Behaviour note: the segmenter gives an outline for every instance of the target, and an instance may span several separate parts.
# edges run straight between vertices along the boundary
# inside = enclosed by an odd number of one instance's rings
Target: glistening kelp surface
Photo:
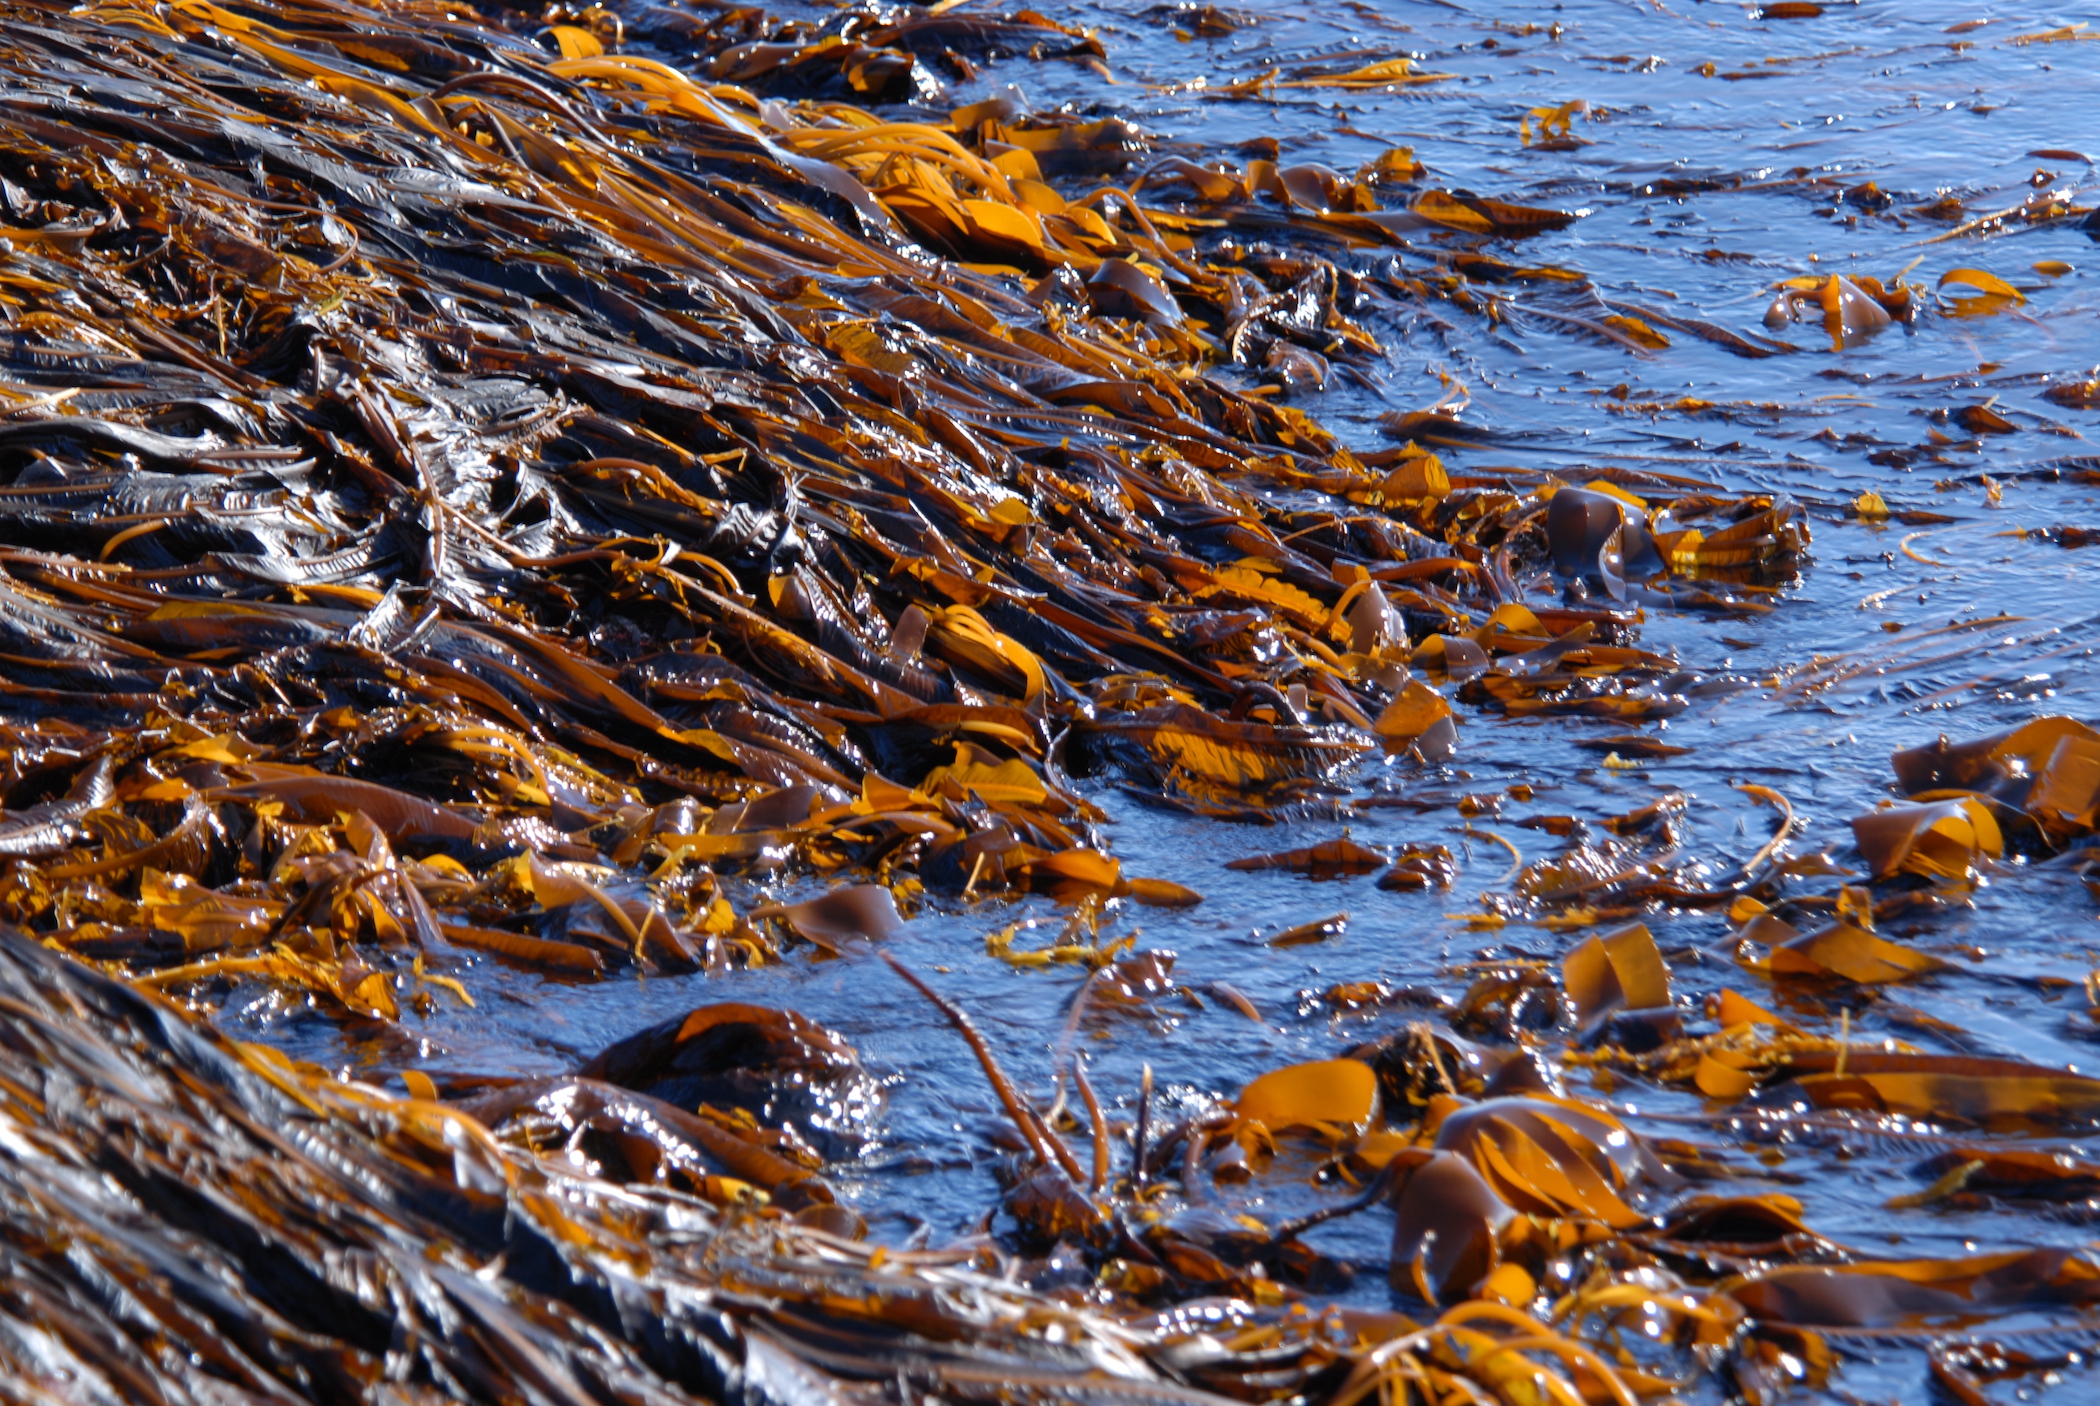
[[[1056,12],[179,4],[1,9],[0,665],[9,751],[0,839],[9,1148],[6,1374],[25,1398],[1042,1399],[1587,1402],[1940,1392],[1964,1402],[2087,1390],[2100,1087],[2088,883],[2100,764],[2090,710],[2093,313],[2075,23],[1854,7],[1256,12],[1194,7]]]

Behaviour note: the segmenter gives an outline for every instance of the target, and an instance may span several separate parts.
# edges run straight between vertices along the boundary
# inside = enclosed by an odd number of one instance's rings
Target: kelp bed
[[[1840,1390],[1842,1356],[1915,1349],[1955,1401],[2055,1378],[2085,1352],[2100,1260],[2044,1245],[1917,1260],[1837,1242],[1736,1150],[1796,1138],[1877,1149],[1923,1175],[1891,1211],[1983,1204],[2077,1219],[2100,1183],[2075,1135],[2100,1117],[2100,1082],[2067,1069],[1852,1036],[1852,1012],[1954,963],[1906,938],[2015,860],[2081,875],[2100,800],[2100,733],[2066,716],[1895,756],[1897,800],[1853,819],[1857,870],[1790,845],[1802,827],[1779,786],[1738,786],[1773,826],[1739,861],[1692,860],[1683,792],[1595,818],[1527,817],[1564,847],[1532,861],[1484,825],[1533,788],[1459,789],[1460,718],[1583,720],[1607,770],[1683,753],[1656,725],[1750,682],[1642,643],[1651,615],[1743,619],[1781,608],[1812,546],[1805,506],[1652,468],[1464,469],[1443,460],[1480,439],[1450,401],[1389,414],[1387,446],[1353,453],[1293,399],[1377,361],[1371,313],[1407,299],[1497,321],[1496,283],[1531,287],[1521,315],[1634,351],[1690,337],[1752,359],[1787,350],[1776,338],[1605,302],[1576,273],[1410,249],[1408,236],[1533,234],[1575,215],[1444,188],[1400,149],[1351,173],[1262,154],[1203,165],[1116,116],[1030,109],[1017,92],[938,112],[935,78],[1004,52],[1099,66],[1098,36],[1029,12],[780,20],[752,11],[1,4],[0,678],[5,685],[0,1210],[0,1392],[24,1400],[897,1401],[962,1398],[1598,1403]],[[1127,873],[1106,834],[1112,806],[1322,824],[1322,840],[1233,863],[1436,895],[1460,872],[1446,840],[1377,845],[1331,831],[1374,808],[1458,811],[1464,837],[1517,858],[1465,923],[1543,929],[1554,953],[1464,963],[1458,999],[1365,978],[1306,993],[1310,1012],[1375,1018],[1313,1059],[1195,1097],[1097,1086],[1078,1036],[1175,1000],[1265,1019],[1229,982],[1194,989],[1118,924],[1131,905],[1195,905],[1203,872]],[[835,961],[918,988],[992,1092],[999,1215],[951,1244],[874,1239],[835,1182],[882,1116],[883,1082],[836,1031],[735,994],[754,969]],[[705,973],[722,996],[540,1079],[417,1065],[342,1077],[214,1028],[233,1007],[404,1033],[519,968],[578,983]],[[1006,1072],[1026,1034],[981,1031],[910,945],[913,922],[1027,894],[1062,911],[1049,944],[1000,928],[980,960],[1079,972],[1045,1097]],[[1836,344],[1937,312],[1903,279],[1821,275],[1777,286],[1768,331],[1810,322]],[[1990,616],[1770,682],[1807,693],[1954,653]],[[1380,92],[1443,77],[1393,58],[1263,79],[1261,91]],[[1374,1265],[1315,1248],[1319,1226],[1387,1216],[1392,1248]],[[1776,996],[1679,995],[1672,968],[1720,960]],[[1693,913],[1729,928],[1719,946],[1660,946],[1647,924]],[[1635,1123],[1628,1088],[1687,1099],[1681,1138]],[[1335,940],[1340,914],[1264,935],[1272,950]],[[1363,765],[1450,786],[1355,794]],[[2020,292],[1971,268],[1940,280],[2007,306]],[[1571,140],[1572,108],[1527,116],[1524,140]],[[2075,202],[2041,200],[2012,224],[2086,219]],[[1369,1268],[1391,1302],[1332,1301]],[[1307,1192],[1287,1216],[1262,1191],[1293,1177]]]

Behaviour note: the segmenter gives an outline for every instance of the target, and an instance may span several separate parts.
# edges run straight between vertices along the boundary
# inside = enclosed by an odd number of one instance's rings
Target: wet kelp
[[[213,1399],[216,1392],[299,1399],[767,1400],[934,1390],[966,1399],[1026,1396],[1202,1401],[1284,1395],[1630,1402],[1674,1386],[1609,1346],[1630,1310],[1661,1316],[1669,1338],[1729,1352],[1742,1386],[1830,1365],[1821,1332],[2024,1306],[2081,1305],[2100,1295],[2100,1268],[2060,1251],[1967,1260],[1799,1264],[1692,1289],[1660,1265],[1798,1254],[1808,1236],[1782,1199],[1677,1195],[1684,1182],[1609,1114],[1497,1074],[1505,1092],[1474,1101],[1436,1094],[1417,1138],[1372,1133],[1349,1156],[1378,1172],[1367,1195],[1396,1201],[1395,1275],[1411,1274],[1425,1298],[1478,1296],[1424,1324],[1388,1312],[1283,1310],[1264,1265],[1296,1277],[1319,1267],[1288,1225],[1264,1235],[1238,1216],[1102,1211],[1046,1156],[1014,1198],[1032,1224],[1071,1214],[1060,1237],[1119,1248],[1117,1303],[1178,1283],[1235,1295],[1159,1315],[1028,1291],[995,1242],[896,1253],[860,1242],[858,1220],[814,1194],[794,1217],[694,1195],[704,1180],[634,1173],[638,1149],[689,1150],[688,1174],[714,1157],[664,1124],[707,1125],[642,1095],[511,1089],[456,1105],[394,1096],[217,1036],[162,1000],[7,933],[0,957],[9,1139],[1,1350],[22,1399]],[[1348,1059],[1265,1076],[1215,1125],[1183,1130],[1192,1169],[1209,1143],[1375,1121],[1381,1076]],[[1593,1274],[1546,1318],[1524,1312],[1551,1258],[1618,1242],[1649,1266],[1621,1281]],[[783,1029],[748,1007],[627,1042],[593,1067],[616,1078],[731,1024]],[[491,1135],[533,1099],[568,1138]],[[1148,1152],[1142,1136],[1121,1186],[1136,1192]],[[1628,1203],[1676,1196],[1666,1218]]]
[[[1458,386],[1441,404],[1388,416],[1389,447],[1353,453],[1294,402],[1378,351],[1368,312],[1390,293],[1550,325],[1634,354],[1673,334],[1757,360],[1792,345],[1606,300],[1578,274],[1403,241],[1439,231],[1521,239],[1574,214],[1441,189],[1401,150],[1353,172],[1282,160],[1198,164],[1123,119],[1032,110],[1018,93],[943,109],[933,73],[1032,52],[1050,63],[1100,64],[1099,41],[1057,21],[934,12],[825,30],[748,10],[34,4],[5,8],[0,309],[0,677],[7,688],[0,945],[18,1175],[4,1219],[15,1265],[1,1350],[26,1394],[588,1400],[1059,1397],[1625,1403],[1818,1387],[1862,1344],[1932,1340],[1931,1371],[1958,1399],[2063,1361],[2084,1342],[2100,1266],[2073,1250],[1988,1246],[1960,1259],[1904,1259],[1818,1231],[1802,1205],[1718,1145],[1661,1136],[1612,1099],[1620,1080],[1691,1099],[1688,1117],[1742,1141],[1881,1138],[1918,1154],[1894,1208],[2091,1206],[2095,1165],[2069,1139],[2100,1117],[2100,1084],[2074,1071],[1854,1039],[1853,1011],[1931,979],[1959,954],[1923,950],[1894,921],[1962,902],[2003,861],[2087,865],[2100,741],[2068,717],[1897,755],[1904,799],[1853,822],[1860,870],[1790,849],[1789,797],[1759,782],[1736,789],[1774,823],[1739,864],[1698,859],[1675,791],[1618,814],[1501,820],[1532,786],[1347,794],[1367,758],[1410,776],[1464,757],[1466,719],[1592,719],[1607,772],[1688,751],[1641,730],[1743,687],[1642,642],[1649,611],[1745,618],[1771,610],[1811,546],[1805,509],[1660,471],[1449,468],[1439,452],[1478,443]],[[925,905],[1037,892],[1066,907],[1050,942],[985,938],[986,955],[1020,969],[1065,968],[1078,980],[1047,1098],[1009,1073],[1012,1039],[943,993],[942,971],[886,952],[994,1104],[1001,1217],[954,1244],[875,1244],[833,1177],[882,1117],[883,1083],[841,1033],[791,1011],[724,996],[535,1079],[396,1070],[408,1099],[220,1037],[202,1022],[235,999],[365,1029],[490,998],[474,956],[587,981],[838,959],[890,980],[870,948],[903,947]],[[1302,1001],[1330,1013],[1407,1013],[1337,1056],[1274,1068],[1233,1094],[1130,1088],[1091,1075],[1080,1034],[1139,1030],[1170,1004],[1264,1012],[1223,981],[1184,984],[1172,955],[1115,932],[1110,905],[1199,903],[1198,873],[1126,873],[1105,839],[1103,797],[1265,823],[1362,814],[1368,806],[1457,811],[1457,845],[1509,852],[1512,868],[1458,920],[1568,934],[1557,960],[1508,951],[1459,967],[1457,999],[1343,981]],[[1943,313],[1898,276],[1798,279],[1778,286],[1769,331],[1816,322],[1835,347],[1908,320],[2001,310],[2023,294],[1957,269]],[[1457,883],[1452,846],[1341,835],[1229,867],[1443,893]],[[1401,59],[1278,73],[1227,101],[1281,90],[1371,91],[1450,77]],[[1390,1216],[1390,1250],[1374,1262],[1316,1248],[1329,1225]],[[1785,692],[1884,673],[1896,658],[1815,660]],[[1646,924],[1689,912],[1728,925],[1720,945],[1682,946]],[[1344,943],[1350,915],[1260,934],[1270,948]],[[1315,1309],[1366,1273],[1389,1284],[1395,1310]],[[739,903],[765,875],[833,880],[802,902]],[[1676,986],[1686,967],[1729,964],[1703,1005]],[[1535,113],[1544,145],[1573,141],[1574,106]],[[1486,826],[1513,823],[1565,842],[1542,858]],[[1279,1215],[1276,1188],[1306,1187],[1317,1209]],[[1231,32],[1234,17],[1192,10],[1191,32]]]
[[[216,1036],[164,1002],[10,935],[0,936],[9,1155],[0,1166],[6,1213],[0,1343],[12,1400],[427,1400],[572,1402],[813,1399],[878,1383],[990,1398],[1005,1381],[1051,1393],[1209,1401],[1152,1360],[1173,1350],[1171,1336],[1111,1324],[1014,1286],[967,1250],[895,1260],[817,1228],[723,1212],[677,1190],[594,1178],[569,1159],[498,1142],[474,1119],[436,1102],[394,1097]]]
[[[560,58],[510,28],[400,9],[232,13],[198,5],[22,15],[9,168],[20,208],[7,265],[12,333],[5,607],[13,716],[7,852],[25,861],[8,912],[88,956],[153,965],[166,986],[224,974],[270,979],[358,1015],[393,1015],[389,985],[356,952],[460,945],[571,973],[768,961],[779,939],[883,935],[880,914],[754,924],[716,891],[717,871],[850,869],[940,889],[1192,901],[1188,889],[1120,873],[1071,777],[1108,770],[1142,792],[1210,815],[1255,818],[1328,799],[1330,777],[1374,748],[1439,760],[1457,743],[1448,703],[1412,676],[1463,682],[1460,699],[1509,714],[1666,718],[1702,680],[1630,642],[1642,601],[1731,609],[1792,570],[1809,537],[1798,508],[1644,483],[1454,479],[1420,439],[1363,459],[1262,387],[1236,390],[1204,369],[1346,355],[1369,344],[1335,263],[1197,246],[1165,209],[1110,183],[1063,211],[1045,169],[1114,172],[1135,139],[1033,116],[1006,99],[918,124],[815,98],[795,106],[615,52],[584,30],[558,30]],[[1524,605],[1521,581],[1551,567],[1574,603]],[[1288,219],[1328,219],[1291,195]]]

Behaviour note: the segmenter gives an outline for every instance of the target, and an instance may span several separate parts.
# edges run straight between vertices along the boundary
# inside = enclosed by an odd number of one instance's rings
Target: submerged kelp
[[[1520,252],[1585,212],[1455,189],[1401,148],[1337,168],[1251,141],[1223,160],[1107,111],[942,97],[1006,55],[1111,81],[1102,35],[1042,14],[467,9],[182,3],[0,8],[0,315],[0,668],[6,716],[0,962],[20,1184],[2,1220],[18,1261],[3,1344],[25,1395],[586,1400],[991,1397],[1558,1402],[1777,1396],[1899,1347],[1960,1401],[2066,1369],[2089,1344],[2100,1263],[2036,1226],[2091,1218],[2100,1081],[2003,1050],[1900,998],[1960,977],[2075,999],[2076,981],[1993,968],[1931,927],[2022,866],[2075,895],[2100,807],[2100,734],[2054,714],[1987,738],[1910,721],[1878,805],[1830,813],[1800,757],[1759,753],[1724,774],[1740,843],[1712,833],[1714,803],[1645,770],[1701,755],[1687,722],[1748,691],[1802,710],[1958,659],[2015,617],[1994,613],[1766,671],[1682,648],[1685,621],[1741,634],[1796,601],[1816,533],[1952,522],[1876,493],[1750,491],[1689,452],[1511,464],[1452,375],[1354,451],[1309,412],[1315,390],[1377,386],[1386,326],[1560,336],[1631,359],[1694,342],[1751,363],[2024,308],[2028,294],[1979,268],[1771,278],[1763,332],[1728,327]],[[1235,875],[1376,887],[1251,930],[1243,951],[1349,963],[1288,999],[1146,941],[1129,904],[1170,916]],[[1953,1254],[1872,1243],[1786,1164],[1806,1149],[1875,1160],[1891,1218],[2011,1212]],[[1189,91],[1224,104],[1441,90],[1462,76],[1411,57],[1354,51]],[[953,1123],[885,1137],[900,1079],[863,1039],[905,1007],[939,1030]],[[965,961],[1057,993],[1046,1029],[986,1016],[927,931],[977,914]],[[1205,829],[1261,852],[1129,856],[1114,824],[1143,805],[1192,824],[1289,822],[1312,837]],[[1177,1024],[1273,1034],[1253,1077],[1153,1078]],[[1394,910],[1443,924],[1437,988],[1385,980],[1361,949]],[[979,1173],[964,1209],[860,1196],[872,1167],[924,1173],[945,1157]],[[1604,756],[1569,775],[1474,760],[1518,727]],[[533,1059],[477,1066],[444,1050],[447,1020],[533,1031]],[[1522,115],[1521,149],[1562,154],[1606,112],[1575,101]],[[2086,208],[2043,187],[1964,233],[2069,227]],[[1598,402],[1619,417],[1763,413],[1618,385]],[[1191,38],[1231,36],[1262,18],[1190,6],[1147,16]],[[602,1028],[555,1034],[562,991],[606,992]],[[1979,437],[2020,430],[1992,400],[1939,418]],[[325,1049],[337,1076],[208,1025]],[[1872,562],[1942,565],[1914,532]],[[847,998],[787,1010],[829,970]],[[1934,429],[1919,461],[1970,452]]]

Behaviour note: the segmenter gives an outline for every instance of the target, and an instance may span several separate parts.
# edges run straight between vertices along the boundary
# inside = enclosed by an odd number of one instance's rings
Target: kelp
[[[2026,815],[2040,827],[2050,845],[2059,848],[2100,825],[2100,732],[2072,718],[2050,715],[2011,730],[1954,746],[1943,736],[1932,745],[1899,751],[1891,758],[1899,784],[1912,796],[1951,791],[1971,791]]]
[[[1345,836],[1298,849],[1229,860],[1224,868],[1242,871],[1287,870],[1318,878],[1333,878],[1365,873],[1384,867],[1388,858],[1379,851],[1359,843]]]
[[[1730,1296],[1752,1312],[1770,1321],[1813,1326],[1884,1326],[1941,1318],[1959,1319],[1998,1309],[2036,1304],[2090,1304],[2100,1293],[2093,1264],[2064,1251],[2033,1250],[1946,1261],[1859,1262],[1837,1267],[1792,1267],[1769,1272],[1727,1287]]]
[[[1668,971],[1645,924],[1634,924],[1617,931],[1590,937],[1571,950],[1562,962],[1564,984],[1580,1024],[1593,1029],[1621,1009],[1646,1010],[1668,1007],[1671,1003]]]
[[[26,706],[76,717],[138,717],[145,698],[96,686],[140,665],[174,670],[230,752],[193,790],[318,827],[359,809],[397,843],[444,839],[455,860],[526,844],[584,862],[619,828],[623,864],[662,855],[716,867],[921,861],[948,886],[1069,888],[1090,815],[1045,768],[1048,727],[1074,724],[1066,764],[1114,767],[1196,809],[1241,816],[1308,798],[1372,742],[1436,761],[1456,739],[1406,674],[1423,618],[1546,644],[1576,624],[1564,611],[1508,626],[1483,595],[1545,545],[1513,533],[1536,509],[1521,493],[1450,518],[1453,487],[1432,454],[1357,460],[1299,412],[1205,378],[1159,382],[1138,364],[1268,363],[1285,342],[1329,358],[1372,343],[1342,312],[1337,271],[1317,257],[1250,271],[1209,262],[1127,191],[1068,204],[1048,183],[1057,152],[1094,171],[1120,139],[996,99],[938,125],[884,123],[835,101],[790,108],[729,86],[837,63],[864,96],[881,88],[864,54],[921,32],[917,22],[840,45],[729,44],[698,78],[562,28],[557,60],[493,26],[418,40],[411,21],[346,9],[393,37],[320,60],[327,11],[302,16],[289,49],[267,21],[194,6],[157,19],[116,6],[64,21],[168,41],[215,26],[257,104],[333,132],[364,184],[323,177],[296,135],[254,176],[237,141],[180,136],[114,107],[67,117],[105,135],[68,150],[21,129],[51,206],[90,211],[101,233],[20,257],[128,307],[162,285],[197,298],[148,323],[69,305],[36,315],[168,382],[170,412],[94,390],[13,429],[21,466],[74,464],[7,490],[35,551],[12,564],[24,621],[72,662],[23,663]],[[340,738],[276,739],[270,712],[337,718],[378,668],[405,712],[379,769],[352,779]],[[652,930],[618,903],[597,905],[638,962],[677,966],[763,951],[693,906]],[[530,337],[469,328],[506,265],[537,270]],[[181,188],[107,178],[116,141],[222,174]],[[473,195],[456,213],[391,174],[427,158]],[[772,827],[726,815],[757,789],[821,799]],[[1274,492],[1309,484],[1334,499],[1327,544]],[[934,287],[904,254],[917,248],[970,262],[961,285]],[[215,293],[237,249],[274,270],[268,294],[243,265],[241,304]],[[1488,672],[1493,705],[1525,708],[1547,681]],[[605,144],[643,120],[664,151],[644,161]],[[1612,686],[1558,706],[1653,714]],[[317,354],[311,404],[271,398]],[[1355,507],[1385,502],[1408,511],[1366,536]],[[602,355],[612,338],[643,354],[641,379]],[[47,15],[17,32],[29,47],[60,43]],[[713,290],[702,316],[665,271]],[[953,401],[920,426],[901,399]],[[444,759],[436,795],[409,755]],[[682,793],[716,815],[662,813]],[[1299,646],[1269,665],[1271,631]],[[1471,561],[1497,540],[1495,578]],[[703,642],[648,654],[639,640]]]
[[[460,1107],[392,1095],[218,1036],[162,1001],[11,934],[0,934],[9,1129],[0,1348],[13,1387],[45,1399],[192,1399],[225,1392],[264,1398],[515,1400],[725,1400],[782,1389],[840,1391],[879,1362],[891,1381],[974,1394],[998,1383],[1050,1398],[1066,1390],[1191,1401],[1224,1399],[1182,1384],[1170,1363],[1184,1335],[1168,1324],[1112,1320],[983,1272],[968,1253],[920,1255],[884,1273],[883,1251],[834,1232],[843,1220],[736,1195],[698,1153],[736,1138],[681,1145],[660,1120],[696,1130],[712,1126],[652,1100],[580,1081],[549,1092],[513,1088]],[[530,1103],[542,1126],[600,1134],[551,1148],[498,1138],[469,1110],[478,1106],[500,1126]],[[694,1148],[693,1177],[627,1176],[626,1167],[680,1145]],[[1298,1350],[1321,1364],[1349,1346],[1317,1336]]]
[[[1876,878],[1906,875],[1935,884],[1973,882],[1994,862],[2012,856],[2053,855],[2092,833],[2100,818],[2100,733],[2072,717],[2044,716],[2007,731],[1955,744],[1943,735],[1933,744],[1900,750],[1891,757],[1898,784],[1912,799],[1912,805],[1885,802],[1875,811],[1853,818],[1852,827],[1862,857]]]
[[[1693,856],[1693,798],[1664,784],[1577,818],[1516,812],[1533,788],[1453,775],[1472,729],[1595,721],[1606,774],[1698,751],[1637,731],[1753,681],[1641,643],[1646,610],[1762,614],[1808,559],[1812,504],[1645,471],[1448,468],[1438,452],[1494,441],[1452,394],[1384,417],[1385,449],[1347,449],[1301,398],[1382,358],[1373,315],[1455,308],[1517,331],[1540,324],[1644,358],[1692,338],[1760,359],[1792,347],[1609,297],[1581,274],[1486,253],[1581,216],[1435,185],[1409,150],[1346,171],[1253,149],[1207,164],[1120,116],[1032,108],[1016,89],[944,112],[937,78],[1001,53],[1101,65],[1099,38],[1040,14],[843,12],[824,22],[649,6],[523,13],[335,0],[229,5],[12,1],[0,45],[0,316],[0,918],[0,1036],[9,1142],[0,1354],[24,1398],[637,1401],[845,1399],[1638,1402],[1708,1370],[1752,1395],[1833,1370],[1827,1336],[2083,1311],[2100,1270],[2050,1249],[1898,1262],[1839,1246],[1803,1207],[1713,1147],[1640,1128],[1613,1080],[1661,1085],[1721,1134],[1937,1138],[1900,1210],[2090,1199],[2091,1165],[2056,1148],[2100,1118],[2095,1081],[2069,1070],[1854,1037],[1852,1016],[1934,987],[1952,964],[1885,920],[1966,894],[2006,859],[2063,852],[2095,827],[2100,741],[2069,718],[1896,756],[1907,799],[1854,822],[1868,888],[1815,891],[1833,859],[1785,853],[1798,817],[1777,789],[1737,788],[1772,814],[1724,864]],[[213,1009],[298,1010],[372,1039],[490,993],[467,951],[576,983],[820,961],[927,997],[984,1075],[1001,1219],[947,1244],[875,1244],[849,1183],[882,1117],[886,1076],[834,1029],[730,994],[531,1079],[400,1068],[408,1099],[214,1033]],[[1457,884],[1456,845],[1511,866],[1459,923],[1538,930],[1451,968],[1462,994],[1323,977],[1298,1004],[1348,1035],[1229,1091],[1110,1087],[1077,1038],[1162,1027],[1213,1000],[1267,1039],[1261,1008],[1114,926],[1122,903],[1192,904],[1204,879],[1127,874],[1111,843],[1112,802],[1260,823],[1319,815],[1330,838],[1221,867],[1378,881],[1365,901]],[[986,936],[1003,978],[1076,982],[1047,1097],[1016,1074],[1028,1036],[969,1013],[917,951],[917,914],[1032,893],[1066,909]],[[1954,270],[1939,297],[1846,274],[1781,284],[1770,322],[1817,321],[1838,348],[1901,320],[2011,311],[2024,295],[1979,270]],[[1360,55],[1209,92],[1231,101],[1444,84],[1409,59]],[[1307,1238],[1340,1215],[1382,1216],[1392,1311],[1315,1307],[1367,1268]],[[1257,929],[1261,949],[1376,962],[1361,910]],[[1331,838],[1362,804],[1458,811],[1446,843]],[[1687,1000],[1671,964],[1718,960],[1769,996]],[[1574,103],[1533,112],[1548,152],[1569,140]],[[1165,18],[1217,35],[1252,19],[1183,7]],[[1941,1349],[1933,1370],[1959,1384],[1989,1369]],[[1681,918],[1707,947],[1656,941]]]
[[[1870,275],[1793,278],[1782,285],[1764,320],[1767,326],[1777,330],[1802,319],[1820,321],[1834,351],[1859,342],[1895,323],[1914,320],[1922,301],[1921,292],[1897,278],[1889,288]]]

